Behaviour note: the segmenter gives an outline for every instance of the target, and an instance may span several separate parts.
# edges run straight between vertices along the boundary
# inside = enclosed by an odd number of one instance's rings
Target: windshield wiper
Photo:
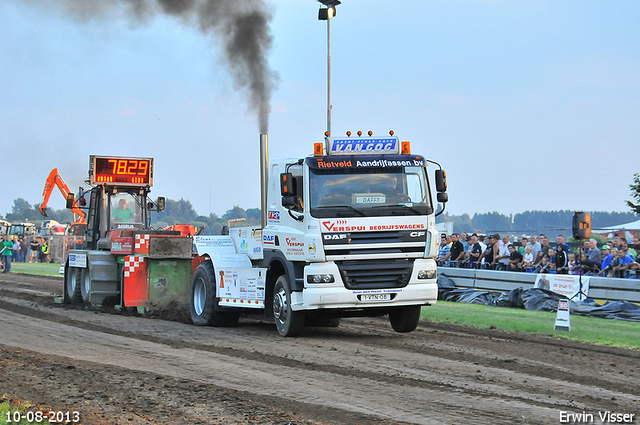
[[[361,211],[351,206],[345,205],[338,205],[330,206],[332,205],[328,205],[324,206],[319,206],[314,209],[320,210],[324,209],[341,208],[345,208],[352,211],[357,213],[364,217],[368,216],[367,215]]]

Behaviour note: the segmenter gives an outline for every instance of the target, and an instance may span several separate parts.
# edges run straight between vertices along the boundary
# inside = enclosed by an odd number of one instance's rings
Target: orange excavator
[[[54,168],[50,173],[46,181],[43,193],[43,199],[39,207],[40,212],[44,217],[48,216],[46,209],[49,199],[54,187],[57,186],[64,198],[68,200],[73,199],[73,203],[70,207],[74,215],[74,221],[69,228],[68,234],[73,235],[85,235],[87,226],[84,212],[81,210],[77,200],[73,198],[72,193],[69,188],[60,175],[57,168]]]

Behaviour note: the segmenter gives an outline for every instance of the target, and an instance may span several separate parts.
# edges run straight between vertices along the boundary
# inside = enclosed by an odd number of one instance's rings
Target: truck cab
[[[305,158],[274,161],[270,167],[271,182],[268,197],[268,224],[263,231],[265,256],[273,255],[302,264],[291,284],[293,310],[321,310],[337,316],[386,314],[395,309],[403,316],[421,306],[435,303],[437,296],[436,269],[435,265],[437,233],[435,228],[434,207],[427,174],[427,162],[422,156],[409,154],[407,144],[404,153],[396,136],[379,138],[329,138],[326,143],[326,152]],[[397,326],[402,331],[415,326]],[[273,179],[280,179],[279,184],[274,184]]]
[[[296,336],[307,323],[336,326],[341,317],[388,315],[393,329],[399,332],[412,332],[418,324],[422,306],[434,304],[437,298],[436,264],[438,232],[435,227],[435,210],[428,178],[426,158],[410,153],[410,143],[401,141],[392,133],[387,137],[328,138],[314,147],[314,154],[307,157],[272,160],[263,179],[263,228],[232,228],[228,241],[221,237],[195,238],[198,255],[209,256],[195,272],[192,287],[192,322],[224,326],[235,323],[242,308],[264,308],[266,317],[274,317],[277,329],[282,336]],[[439,168],[435,173],[438,202],[447,202],[445,173]]]

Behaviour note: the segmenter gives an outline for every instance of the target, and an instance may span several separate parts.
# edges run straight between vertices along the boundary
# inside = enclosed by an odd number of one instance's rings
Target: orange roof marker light
[[[401,142],[401,154],[403,155],[407,155],[411,154],[410,142],[408,141],[405,141]]]
[[[349,138],[350,137],[352,133],[350,132],[352,131],[347,131],[346,134]]]
[[[373,135],[373,131],[369,130],[368,133],[369,136],[371,137]]]
[[[390,130],[389,133],[390,136],[393,136],[395,134],[394,130]]]
[[[362,136],[362,131],[359,131],[357,132],[358,136]]]

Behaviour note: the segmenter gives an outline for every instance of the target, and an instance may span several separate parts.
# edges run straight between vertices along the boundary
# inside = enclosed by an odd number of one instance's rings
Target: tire
[[[192,280],[191,288],[190,307],[191,319],[194,324],[200,326],[230,327],[237,326],[240,315],[238,312],[226,312],[216,311],[218,300],[216,296],[216,287],[214,270],[211,261],[207,260],[202,263],[197,267]]]
[[[91,285],[90,270],[87,266],[87,268],[81,269],[80,276],[79,288],[80,300],[81,302],[88,303],[90,299]]]
[[[276,327],[280,335],[284,337],[289,337],[296,336],[300,333],[304,326],[305,320],[305,316],[303,312],[296,312],[291,309],[291,292],[290,285],[285,275],[280,275],[276,281],[273,294],[273,310]]]
[[[80,292],[80,279],[81,269],[73,267],[71,267],[67,261],[65,267],[63,295],[64,299],[64,303],[73,304],[77,304],[83,301]]]
[[[420,320],[421,306],[409,306],[407,307],[400,307],[395,309],[389,313],[389,317],[391,325],[394,331],[403,333],[406,332],[411,332],[415,330]]]

